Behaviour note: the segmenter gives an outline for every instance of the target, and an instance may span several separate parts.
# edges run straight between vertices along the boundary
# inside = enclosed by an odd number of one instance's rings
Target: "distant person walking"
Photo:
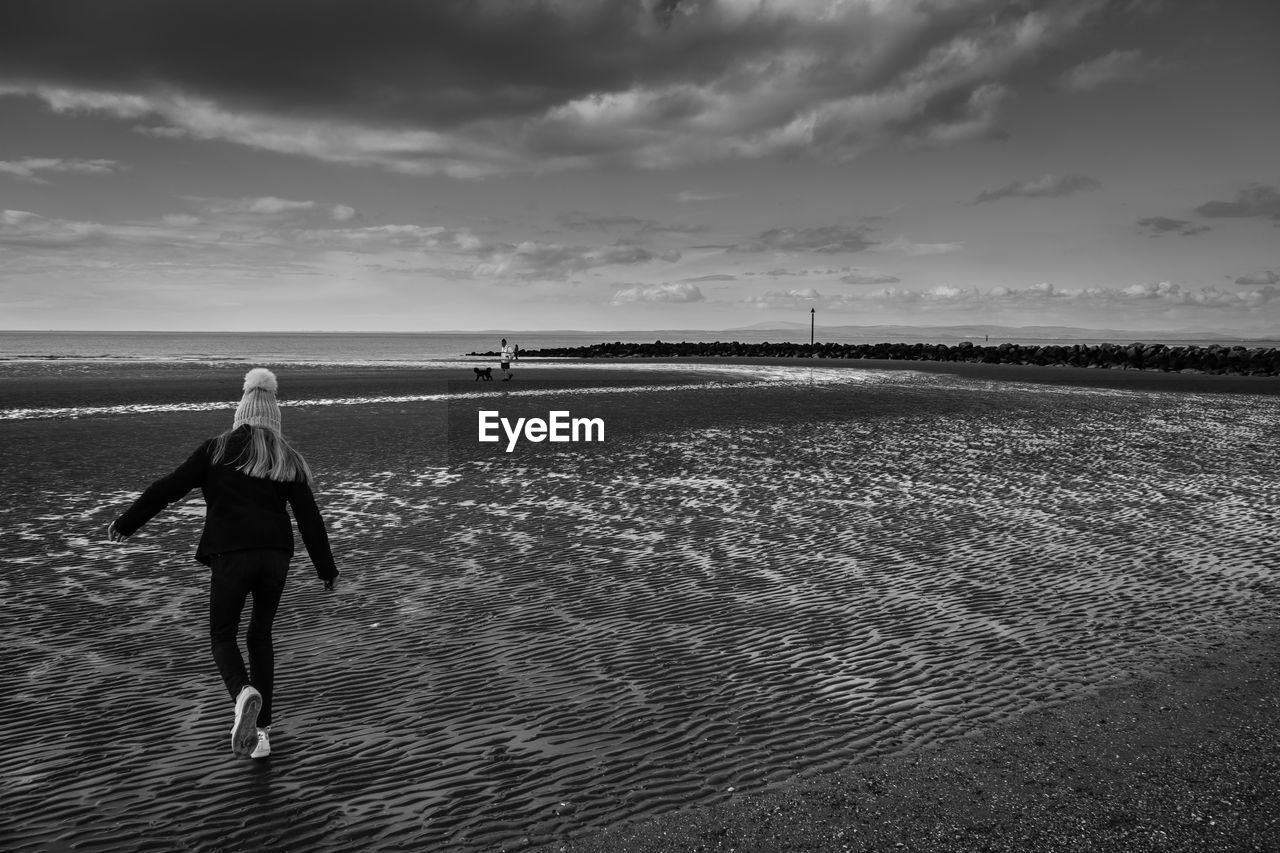
[[[500,360],[500,367],[504,374],[504,381],[509,381],[512,377],[511,362],[518,359],[518,347],[515,345],[509,345],[504,337],[501,341]]]
[[[248,371],[232,429],[204,442],[175,471],[151,484],[127,510],[107,527],[111,541],[124,541],[160,512],[199,486],[206,504],[204,527],[194,558],[210,568],[209,632],[212,656],[235,706],[231,737],[233,754],[261,759],[269,755],[274,677],[273,621],[283,593],[294,544],[289,508],[317,573],[327,590],[333,590],[338,575],[325,527],[311,488],[312,474],[306,460],[281,436],[276,376],[262,367]],[[248,596],[254,599],[246,635],[249,663],[247,671],[238,643],[239,620]]]

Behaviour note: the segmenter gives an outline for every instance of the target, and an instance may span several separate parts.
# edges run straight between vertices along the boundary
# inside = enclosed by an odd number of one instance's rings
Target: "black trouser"
[[[210,613],[210,640],[213,657],[228,691],[234,700],[244,686],[251,685],[262,694],[263,700],[258,719],[258,727],[271,725],[274,678],[274,656],[272,626],[285,585],[290,559],[288,552],[275,549],[254,549],[214,555],[211,562]],[[246,636],[249,664],[248,672],[238,644],[239,623],[246,599],[250,594],[254,600]]]

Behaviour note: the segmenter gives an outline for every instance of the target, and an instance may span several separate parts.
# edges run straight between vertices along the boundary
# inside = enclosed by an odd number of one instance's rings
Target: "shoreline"
[[[574,389],[655,384],[677,386],[695,385],[712,379],[733,381],[726,368],[742,367],[913,372],[984,381],[1140,391],[1280,395],[1280,377],[983,363],[860,359],[805,359],[769,357],[620,359],[613,370],[606,360],[531,359],[517,363],[512,383],[476,381],[470,364],[442,366],[277,364],[164,362],[41,362],[0,364],[0,395],[7,408],[28,408],[186,402],[236,404],[240,385],[248,366],[267,366],[281,378],[281,401],[297,405],[312,399],[367,396],[376,397],[516,391],[522,388]]]

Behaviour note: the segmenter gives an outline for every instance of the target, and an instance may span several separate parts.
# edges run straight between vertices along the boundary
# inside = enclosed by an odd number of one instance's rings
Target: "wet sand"
[[[728,851],[766,853],[783,850],[947,853],[1049,851],[1270,851],[1280,849],[1280,641],[1280,626],[1273,624],[1226,637],[1210,652],[1164,665],[1157,672],[1117,675],[1096,692],[976,729],[971,735],[908,754],[854,763],[842,769],[713,805],[626,824],[538,848],[545,853],[675,853],[679,851]]]
[[[446,372],[280,368],[286,431],[320,472],[319,494],[344,575],[338,594],[324,595],[305,557],[296,560],[276,634],[280,663],[276,752],[267,762],[236,761],[225,747],[231,712],[205,651],[203,570],[191,560],[201,513],[198,497],[168,511],[123,549],[103,543],[100,531],[142,488],[229,422],[243,368],[145,367],[46,368],[42,381],[0,374],[5,409],[159,404],[161,409],[0,420],[5,564],[0,606],[7,655],[0,839],[7,849],[520,849],[542,843],[574,850],[976,849],[1107,849],[1266,849],[1276,843],[1275,610],[1277,588],[1274,382],[1078,371],[1062,382],[1023,382],[1037,367],[962,375],[817,364],[767,383],[678,364],[636,371],[529,364],[505,387]],[[478,409],[531,418],[560,407],[607,423],[604,443],[522,444],[512,451],[476,440]],[[1028,836],[1020,807],[1070,822],[1071,834]]]

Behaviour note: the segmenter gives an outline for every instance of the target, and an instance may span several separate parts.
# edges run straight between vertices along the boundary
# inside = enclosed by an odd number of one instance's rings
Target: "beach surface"
[[[911,753],[851,764],[845,768],[710,805],[617,826],[538,848],[543,853],[643,853],[816,851],[927,851],[931,853],[968,853],[972,851],[1271,851],[1280,849],[1280,693],[1280,630],[1273,625],[1226,635],[1216,649],[1150,670],[1113,676],[1105,684],[1059,706],[1034,710],[975,730],[971,735]]]
[[[319,472],[317,493],[344,577],[327,595],[299,550],[277,626],[278,718],[270,760],[234,760],[226,744],[231,709],[206,652],[206,571],[191,559],[203,511],[198,495],[169,510],[122,547],[105,542],[105,525],[208,436],[229,427],[244,366],[69,363],[0,366],[0,518],[6,529],[0,620],[6,656],[0,845],[6,849],[449,850],[665,850],[1276,849],[1276,620],[1277,380],[1025,367],[693,362],[592,366],[526,361],[512,383],[475,383],[468,368],[279,367],[285,432]],[[564,411],[605,424],[601,441],[479,441],[482,410],[513,420]]]

